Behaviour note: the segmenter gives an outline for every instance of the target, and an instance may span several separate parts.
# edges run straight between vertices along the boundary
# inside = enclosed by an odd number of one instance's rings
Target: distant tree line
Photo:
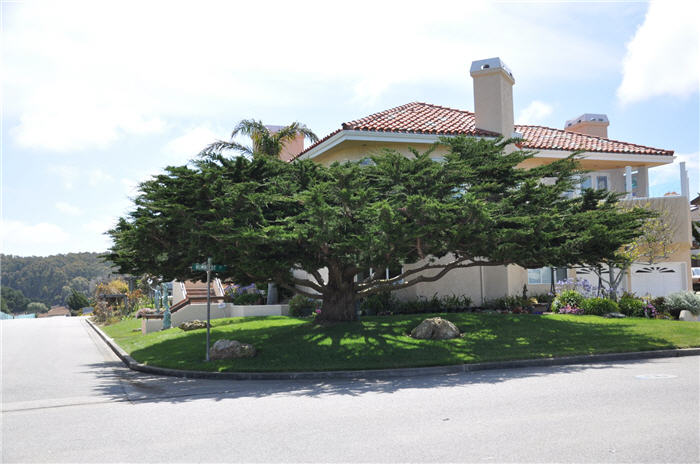
[[[54,305],[74,305],[85,300],[81,297],[92,295],[98,283],[110,280],[116,276],[114,268],[100,258],[100,253],[89,253],[85,252],[55,255],[44,257],[24,257],[0,254],[2,296],[1,303],[3,312],[14,313],[28,312],[28,304],[33,302],[42,304],[49,308]],[[42,308],[36,305],[31,308],[35,310]]]

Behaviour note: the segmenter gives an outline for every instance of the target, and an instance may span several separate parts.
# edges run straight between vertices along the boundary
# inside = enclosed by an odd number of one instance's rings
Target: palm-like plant
[[[314,143],[318,141],[318,137],[308,128],[303,123],[295,122],[282,128],[276,132],[272,132],[260,121],[252,119],[246,119],[239,122],[232,132],[230,141],[218,141],[211,144],[204,149],[199,156],[219,155],[224,151],[232,150],[251,155],[257,154],[278,157],[282,151],[286,143],[293,141],[300,134]],[[244,135],[250,137],[253,146],[246,146],[239,143],[234,140],[237,135]]]

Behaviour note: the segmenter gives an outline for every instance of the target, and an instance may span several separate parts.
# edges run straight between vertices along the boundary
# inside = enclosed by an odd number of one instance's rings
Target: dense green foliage
[[[584,311],[584,314],[601,316],[610,313],[616,313],[621,311],[616,301],[606,298],[588,298],[581,303],[581,307]]]
[[[700,323],[631,318],[625,319],[606,319],[595,316],[548,315],[544,316],[460,313],[438,314],[454,323],[464,335],[455,339],[438,341],[413,339],[408,335],[427,315],[364,317],[358,322],[319,326],[309,319],[278,317],[221,319],[212,321],[211,342],[221,339],[233,339],[252,344],[259,350],[254,358],[204,362],[206,329],[184,332],[174,329],[143,335],[132,330],[140,325],[140,320],[128,320],[103,329],[138,361],[150,365],[172,368],[217,371],[298,371],[395,368],[566,356],[599,353],[640,351],[700,346]]]
[[[30,299],[26,298],[21,290],[16,290],[8,286],[3,282],[2,288],[0,288],[2,304],[2,311],[8,313],[22,313],[26,311],[26,307],[31,301]]]
[[[585,297],[575,290],[563,290],[553,301],[551,307],[553,311],[557,311],[565,306],[569,306],[573,308],[581,308]]]
[[[292,297],[289,301],[289,315],[295,317],[305,317],[311,315],[314,310],[318,307],[316,300],[309,298],[303,295],[297,294]]]
[[[34,313],[39,314],[44,313],[48,311],[48,307],[44,304],[40,302],[32,302],[27,305],[26,310],[27,313]]]
[[[83,308],[90,306],[89,300],[86,295],[75,290],[73,290],[70,296],[67,297],[66,302],[66,306],[72,310],[77,311]]]
[[[634,295],[625,294],[619,299],[618,303],[619,309],[621,313],[631,317],[645,317],[644,309],[645,305],[643,301],[633,296]]]
[[[48,306],[64,304],[67,297],[75,290],[88,295],[94,288],[96,282],[107,279],[114,273],[114,269],[102,260],[99,253],[69,253],[42,257],[22,257],[10,255],[0,255],[2,263],[2,286],[21,291],[25,297],[32,301],[40,301]]]
[[[447,295],[439,296],[435,294],[430,298],[420,297],[413,300],[398,300],[391,293],[386,292],[378,294],[373,294],[362,300],[360,307],[361,315],[405,314],[415,314],[426,313],[443,312],[466,311],[471,305],[471,299],[466,296]]]
[[[578,167],[573,157],[527,170],[516,167],[535,153],[505,150],[510,141],[454,137],[441,140],[448,149],[444,163],[431,160],[430,152],[409,157],[389,150],[361,162],[322,166],[306,159],[287,164],[269,156],[226,158],[215,153],[194,162],[192,166],[169,167],[166,172],[142,184],[132,212],[110,231],[114,244],[109,257],[124,273],[160,275],[167,279],[201,278],[203,274],[190,271],[190,265],[211,256],[216,263],[228,264],[230,269],[221,275],[242,282],[272,281],[323,301],[321,319],[337,321],[356,318],[355,301],[370,295],[439,279],[452,269],[517,264],[530,268],[548,265],[562,266],[601,260],[638,235],[640,225],[649,214],[641,209],[622,211],[616,206],[618,194],[587,189],[581,197],[568,198],[563,194],[573,188]],[[414,263],[388,279],[383,271]],[[323,268],[329,270],[326,279],[317,271]]]

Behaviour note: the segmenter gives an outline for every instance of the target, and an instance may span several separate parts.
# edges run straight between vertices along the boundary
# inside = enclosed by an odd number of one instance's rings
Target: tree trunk
[[[328,284],[326,286],[327,291],[324,295],[320,315],[316,318],[323,322],[329,322],[352,321],[356,319],[355,299],[354,278],[344,279],[343,272],[338,269],[333,269],[333,266],[329,266]]]

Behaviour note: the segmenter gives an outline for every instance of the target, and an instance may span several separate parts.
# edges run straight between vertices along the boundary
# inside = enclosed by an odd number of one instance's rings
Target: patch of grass
[[[136,320],[126,320],[103,329],[138,362],[162,367],[211,371],[312,371],[370,369],[431,366],[506,360],[541,358],[600,353],[640,351],[700,346],[700,323],[635,318],[609,319],[593,316],[549,315],[544,316],[461,313],[438,314],[455,323],[464,335],[458,339],[438,341],[416,340],[408,336],[409,332],[424,319],[435,315],[424,314],[416,315],[365,317],[359,322],[345,323],[322,327],[307,319],[288,317],[258,317],[212,320],[211,343],[219,339],[233,339],[254,345],[259,353],[253,358],[204,362],[206,329],[185,332],[176,328],[144,335],[131,331],[141,323]]]

